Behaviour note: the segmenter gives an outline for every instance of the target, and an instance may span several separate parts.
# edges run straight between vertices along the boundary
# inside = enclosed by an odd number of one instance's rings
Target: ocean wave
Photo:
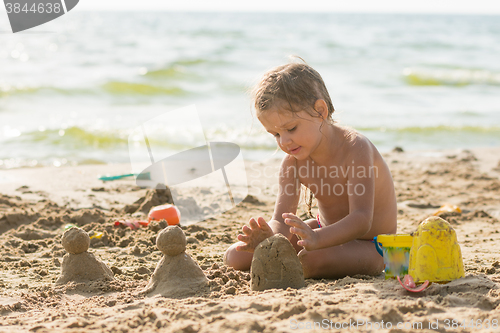
[[[500,85],[500,73],[497,73],[485,70],[469,69],[462,68],[454,69],[432,69],[410,68],[405,68],[403,72],[403,77],[407,84],[414,86],[463,86],[479,84],[488,85]]]
[[[47,165],[61,166],[66,165],[114,163],[128,163],[130,158],[129,141],[130,130],[124,129],[100,130],[86,129],[76,126],[67,128],[39,130],[27,132],[21,132],[15,137],[2,136],[1,142],[5,152],[15,152],[14,154],[0,155],[0,168],[35,167]],[[438,147],[467,147],[491,145],[498,145],[500,141],[500,126],[454,126],[438,125],[429,127],[421,126],[393,127],[356,127],[358,131],[366,135],[380,149],[388,149],[396,144],[409,149],[429,149],[438,143]],[[235,143],[245,152],[246,156],[253,156],[258,159],[278,150],[276,142],[268,134],[262,131],[243,128],[219,127],[210,128],[206,133],[206,137],[210,142],[223,141]],[[169,156],[193,147],[193,142],[186,142],[179,133],[170,131],[158,133],[148,137],[149,145],[155,149],[155,154]],[[144,144],[138,141],[139,146]],[[141,153],[139,157],[144,158]]]
[[[112,132],[108,131],[92,131],[83,129],[77,126],[61,129],[50,129],[33,131],[22,133],[14,139],[7,140],[7,142],[12,141],[22,142],[26,144],[34,143],[41,143],[53,146],[67,146],[72,148],[79,149],[87,147],[99,149],[107,149],[122,145],[128,144],[127,133],[123,131]]]
[[[127,82],[119,81],[110,81],[106,83],[102,86],[105,92],[115,95],[159,95],[180,96],[188,94],[184,89],[175,86],[171,87],[166,87],[142,83]]]
[[[173,79],[194,80],[198,80],[202,78],[202,77],[194,72],[189,70],[190,66],[206,63],[208,61],[204,59],[194,59],[192,60],[183,60],[174,62],[164,67],[155,69],[149,69],[145,68],[141,70],[143,77],[151,79]]]
[[[86,148],[102,150],[106,150],[118,147],[124,147],[128,145],[130,131],[125,129],[107,130],[87,130],[77,126],[67,128],[39,130],[21,133],[15,137],[3,139],[3,144],[15,143],[32,144],[42,144],[52,146],[61,146],[72,149],[82,149]],[[359,132],[370,133],[405,135],[403,134],[428,136],[437,134],[442,135],[472,134],[483,135],[494,138],[500,138],[500,126],[489,127],[481,126],[456,126],[438,125],[429,127],[421,126],[395,127],[355,127]],[[207,130],[206,134],[209,141],[224,141],[236,143],[243,149],[252,150],[273,150],[277,147],[276,143],[267,133],[254,130],[218,127]],[[192,142],[186,142],[180,139],[180,133],[162,133],[158,135],[149,137],[150,144],[160,148],[177,151],[192,148]]]
[[[436,126],[419,126],[397,127],[393,128],[387,127],[360,127],[355,129],[364,132],[371,132],[394,133],[405,134],[403,133],[419,134],[423,135],[439,133],[437,134],[458,134],[462,133],[477,134],[485,134],[496,137],[500,137],[500,127],[496,126],[487,127],[483,126],[456,126],[438,125]]]
[[[0,131],[0,137],[3,136],[2,144],[22,144],[25,146],[34,146],[62,147],[65,149],[85,149],[108,150],[120,147],[126,147],[129,143],[130,129],[97,130],[85,129],[78,126],[73,126],[66,128],[45,129],[23,132],[16,130],[16,135],[7,135],[4,131]],[[236,143],[243,149],[254,150],[272,150],[277,148],[276,143],[267,132],[257,132],[243,128],[240,129],[222,126],[207,129],[206,133],[208,141],[224,141]],[[172,131],[168,133],[160,131],[148,137],[149,144],[158,148],[167,150],[178,151],[192,148],[193,142],[187,142],[181,132],[189,136],[189,129],[180,129],[176,132]]]
[[[64,95],[68,95],[85,94],[90,93],[90,90],[84,89],[67,89],[58,87],[48,86],[37,86],[9,85],[3,84],[5,85],[0,85],[0,98],[12,96],[17,95],[21,95],[43,93],[54,93]]]
[[[103,92],[112,95],[150,96],[155,95],[178,96],[185,96],[190,93],[178,86],[167,86],[136,82],[114,81],[108,81],[100,86],[92,88],[64,88],[53,86],[20,86],[0,85],[0,98],[9,97],[19,95],[37,95],[35,94],[50,95],[54,94],[66,96],[89,95],[96,95]]]
[[[19,86],[14,86],[5,84],[1,84],[0,87],[0,98],[3,97],[18,94],[28,94],[36,92],[43,88],[44,87],[39,87]]]

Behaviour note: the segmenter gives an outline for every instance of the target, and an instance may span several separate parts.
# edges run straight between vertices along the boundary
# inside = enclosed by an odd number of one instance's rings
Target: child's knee
[[[239,243],[235,243],[229,247],[226,251],[224,255],[224,259],[223,260],[224,264],[237,270],[249,270],[250,268],[252,258],[253,254],[248,252],[238,251],[236,249],[237,245],[243,245]]]
[[[315,276],[315,261],[311,259],[313,258],[311,252],[304,249],[303,249],[298,253],[298,257],[302,265],[303,269],[304,277],[306,278],[310,278]]]
[[[234,257],[233,253],[234,251],[235,253],[237,244],[234,244],[230,246],[226,251],[223,258],[223,263],[228,266],[232,266],[231,267],[233,266],[231,265]]]

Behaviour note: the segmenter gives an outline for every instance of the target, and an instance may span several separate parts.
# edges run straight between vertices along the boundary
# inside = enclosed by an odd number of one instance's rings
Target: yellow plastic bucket
[[[434,216],[422,222],[413,236],[414,240],[410,255],[409,272],[416,284],[428,280],[431,282],[448,282],[463,277],[464,273],[463,262],[460,248],[455,231],[448,222],[441,218]]]
[[[383,257],[385,268],[385,279],[394,278],[398,276],[403,277],[408,274],[409,266],[409,261],[410,251],[412,247],[413,239],[412,235],[408,234],[383,234],[373,238],[378,251]]]

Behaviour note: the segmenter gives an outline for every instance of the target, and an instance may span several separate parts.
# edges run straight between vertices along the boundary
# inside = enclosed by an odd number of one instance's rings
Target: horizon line
[[[271,10],[256,10],[234,9],[227,10],[221,9],[213,10],[215,9],[201,9],[197,10],[189,9],[166,9],[162,8],[156,9],[153,8],[149,9],[143,9],[139,10],[130,8],[131,9],[101,8],[97,9],[84,8],[77,10],[81,12],[161,12],[184,13],[253,13],[264,14],[268,13],[299,14],[376,14],[385,15],[389,14],[394,15],[394,14],[411,15],[451,15],[474,16],[500,16],[500,11],[491,12],[442,12],[436,11],[432,12],[428,11],[354,11],[332,10]]]

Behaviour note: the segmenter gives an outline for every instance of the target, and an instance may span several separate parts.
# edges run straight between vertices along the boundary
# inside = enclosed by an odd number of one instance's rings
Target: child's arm
[[[250,219],[249,226],[244,226],[242,230],[244,234],[238,235],[238,240],[244,242],[245,245],[236,247],[238,251],[248,251],[252,252],[257,245],[268,237],[272,236],[273,234],[280,233],[289,239],[291,238],[290,228],[284,222],[282,215],[285,212],[296,212],[300,195],[300,185],[298,178],[295,158],[287,154],[283,160],[280,168],[278,193],[274,213],[272,218],[268,223],[260,216],[256,221],[254,218]]]
[[[283,214],[286,224],[290,227],[290,231],[298,236],[302,239],[297,242],[298,245],[302,246],[307,250],[314,250],[343,244],[355,239],[361,238],[370,231],[372,224],[374,208],[375,178],[369,172],[373,166],[373,149],[370,144],[362,139],[357,142],[353,147],[353,151],[347,161],[347,164],[356,166],[356,173],[349,175],[345,185],[348,196],[349,208],[349,214],[339,221],[325,227],[316,229],[312,229],[294,214]],[[363,169],[366,171],[364,175],[357,172]]]
[[[280,233],[289,239],[291,238],[290,228],[284,223],[283,213],[288,212],[296,213],[300,197],[300,184],[298,178],[298,171],[295,158],[289,155],[287,155],[283,160],[280,168],[278,194],[272,219],[268,222],[274,234]]]

